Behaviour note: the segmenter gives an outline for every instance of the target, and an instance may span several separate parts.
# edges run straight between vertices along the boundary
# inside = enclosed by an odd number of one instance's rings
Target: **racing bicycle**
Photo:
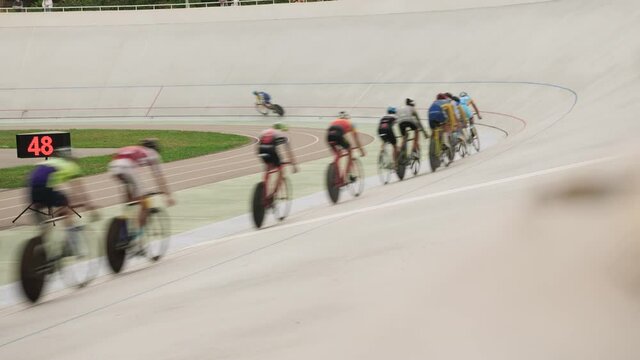
[[[391,175],[394,171],[395,167],[395,163],[393,157],[394,150],[393,149],[393,145],[387,142],[384,142],[382,147],[378,156],[377,169],[378,175],[382,183],[386,184],[390,181]]]
[[[98,270],[98,243],[89,243],[87,227],[97,219],[97,213],[93,212],[88,223],[80,224],[75,224],[68,229],[63,229],[54,227],[55,222],[61,221],[71,215],[67,215],[49,219],[40,223],[40,234],[30,239],[23,248],[19,265],[20,284],[26,298],[33,303],[37,302],[41,296],[48,277],[58,272],[66,286],[82,288],[89,284],[96,277]]]
[[[411,141],[416,141],[417,137],[415,134],[413,138],[408,138],[407,134],[407,140],[403,142],[400,150],[398,156],[396,169],[396,173],[401,181],[403,180],[406,172],[406,167],[410,168],[415,177],[418,173],[421,165],[420,152],[412,150],[410,155],[408,152],[408,143]]]
[[[338,202],[341,190],[343,187],[347,187],[352,195],[356,197],[360,195],[364,189],[364,173],[361,161],[353,156],[349,150],[341,149],[335,149],[335,156],[333,161],[329,164],[326,175],[326,183],[329,197],[334,204]],[[341,158],[348,157],[345,171],[341,171],[339,164]]]
[[[122,269],[127,258],[134,257],[145,257],[154,263],[162,258],[168,250],[170,239],[169,217],[167,212],[162,206],[152,206],[153,197],[161,192],[153,192],[146,195],[140,200],[125,203],[122,214],[113,218],[109,224],[106,241],[106,250],[108,262],[114,273],[119,273]],[[148,212],[146,223],[143,227],[137,226],[139,206],[145,206]]]
[[[280,116],[284,116],[285,112],[282,106],[275,104],[261,102],[257,102],[255,105],[256,110],[261,114],[266,116],[267,115],[268,115],[270,111]]]
[[[263,177],[263,181],[259,182],[255,187],[252,200],[252,207],[254,224],[259,229],[262,225],[267,210],[272,210],[276,218],[281,221],[287,217],[291,209],[292,193],[292,187],[290,182],[284,173],[284,166],[290,164],[290,162],[282,162],[280,166],[268,165]],[[268,154],[260,154],[259,157],[268,157]],[[272,175],[276,178],[275,182],[271,181]]]

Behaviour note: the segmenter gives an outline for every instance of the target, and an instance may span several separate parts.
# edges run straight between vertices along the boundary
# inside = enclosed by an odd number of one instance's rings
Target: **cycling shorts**
[[[268,165],[273,165],[278,168],[281,164],[281,160],[279,156],[275,145],[266,145],[264,144],[259,146],[259,150],[258,152],[263,161]]]
[[[418,127],[414,121],[405,121],[407,120],[400,122],[399,125],[402,136],[406,136],[408,132],[408,130],[412,130],[417,133]]]
[[[64,193],[60,191],[54,190],[53,188],[41,186],[36,186],[31,188],[31,201],[36,204],[46,207],[60,207],[69,205],[68,200]]]
[[[389,143],[395,146],[397,142],[395,134],[391,125],[384,123],[380,125],[378,129],[378,133],[383,142],[388,143]]]
[[[138,166],[133,160],[126,158],[112,160],[109,164],[109,173],[119,179],[124,184],[131,199],[139,198],[142,194],[140,184],[135,173]]]
[[[345,135],[344,130],[341,126],[333,125],[328,130],[327,137],[327,141],[332,147],[339,146],[346,150],[350,149],[350,143],[345,139]]]

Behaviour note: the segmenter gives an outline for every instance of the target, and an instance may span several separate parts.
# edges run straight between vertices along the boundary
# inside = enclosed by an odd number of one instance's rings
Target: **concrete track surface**
[[[368,188],[363,196],[333,205],[317,205],[295,213],[283,224],[260,231],[241,232],[185,248],[153,267],[144,266],[113,279],[105,278],[81,292],[62,292],[39,305],[4,308],[0,320],[0,359],[14,359],[418,359],[639,359],[640,355],[640,187],[636,141],[640,126],[634,115],[640,110],[634,95],[640,93],[640,5],[635,1],[566,0],[562,1],[464,0],[450,4],[428,0],[345,0],[321,4],[298,4],[225,9],[91,14],[9,14],[0,18],[0,39],[17,66],[2,78],[0,105],[5,119],[103,118],[182,117],[206,118],[250,115],[249,92],[257,87],[268,90],[289,109],[290,121],[298,126],[346,107],[358,117],[377,116],[387,104],[396,104],[409,95],[423,107],[439,90],[468,91],[486,111],[509,115],[521,125],[502,142],[445,170],[390,185]],[[55,67],[42,69],[45,58]]]

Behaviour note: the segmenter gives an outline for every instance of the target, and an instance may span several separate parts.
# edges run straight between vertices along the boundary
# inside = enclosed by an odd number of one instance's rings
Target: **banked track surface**
[[[564,1],[507,7],[351,17],[348,21],[335,17],[257,23],[272,40],[259,75],[233,50],[217,61],[231,80],[245,71],[245,84],[278,83],[303,82],[351,82],[403,79],[462,81],[490,79],[557,83],[574,92],[522,84],[464,85],[487,108],[527,119],[527,129],[483,153],[455,164],[450,170],[367,191],[363,197],[333,206],[319,206],[294,215],[285,225],[215,241],[184,250],[161,264],[41,305],[5,314],[0,327],[0,354],[9,358],[179,358],[442,358],[538,359],[542,358],[629,359],[638,358],[638,253],[637,191],[632,192],[634,162],[614,158],[634,148],[627,146],[640,126],[627,114],[628,94],[640,92],[634,79],[639,47],[633,36],[638,33],[638,6],[630,0],[611,5],[593,1]],[[386,87],[335,84],[302,93],[297,86],[282,86],[284,102],[315,105],[330,104],[358,107],[379,106],[416,93],[436,92],[442,84]],[[609,173],[628,180],[616,191],[583,191],[567,197],[562,192],[578,175],[579,183],[606,178]],[[265,40],[255,33],[256,22],[226,22],[230,42],[243,38],[249,48]],[[380,51],[380,44],[391,43],[412,56],[400,57]],[[223,27],[216,24],[175,27],[203,35],[202,26],[215,32]],[[459,44],[449,39],[472,35],[466,51],[477,56],[462,56]],[[406,10],[420,1],[387,2],[389,14],[398,6]],[[301,53],[283,52],[285,40],[295,41]],[[613,118],[604,131],[601,113]],[[175,47],[192,54],[189,42]],[[317,51],[340,56],[309,57]],[[194,83],[180,68],[181,80]],[[426,47],[415,47],[422,38]],[[255,86],[245,85],[242,93]]]

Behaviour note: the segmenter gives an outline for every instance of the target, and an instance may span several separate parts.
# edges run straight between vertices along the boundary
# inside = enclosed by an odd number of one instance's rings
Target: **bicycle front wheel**
[[[24,247],[21,258],[20,265],[20,280],[22,289],[27,299],[34,304],[40,297],[45,284],[46,274],[45,268],[47,260],[46,253],[43,242],[42,237],[38,236],[30,239]]]
[[[352,166],[349,172],[347,180],[348,184],[348,188],[351,194],[356,197],[362,193],[364,189],[364,172],[362,164],[360,160],[354,157]]]
[[[383,184],[389,183],[393,169],[392,166],[392,161],[391,156],[388,150],[388,146],[385,144],[379,155],[378,160],[378,167],[377,169],[380,180]]]
[[[69,286],[82,288],[87,285],[96,277],[98,269],[98,244],[93,244],[89,243],[84,231],[79,229],[68,235],[64,246],[63,255],[59,262],[61,276],[64,282]]]
[[[292,201],[292,189],[291,184],[288,178],[284,176],[282,184],[279,187],[277,192],[274,197],[273,207],[273,211],[276,218],[281,221],[285,219],[289,214],[291,209]]]
[[[151,208],[144,227],[142,239],[146,255],[153,262],[157,261],[165,255],[168,249],[170,241],[170,236],[169,217],[167,211],[161,208]]]
[[[261,114],[265,116],[268,114],[269,110],[264,104],[256,104],[255,107],[257,111]]]
[[[478,152],[480,151],[480,140],[478,135],[477,130],[474,126],[472,129],[472,144],[477,153]]]
[[[326,183],[328,194],[330,199],[334,204],[338,202],[340,193],[340,186],[338,176],[338,171],[336,163],[331,163],[329,164],[326,175]]]
[[[436,148],[436,145],[437,141],[436,141],[433,136],[430,141],[429,148],[429,157],[430,165],[432,172],[435,172],[438,167],[440,167],[440,156],[439,152]]]

